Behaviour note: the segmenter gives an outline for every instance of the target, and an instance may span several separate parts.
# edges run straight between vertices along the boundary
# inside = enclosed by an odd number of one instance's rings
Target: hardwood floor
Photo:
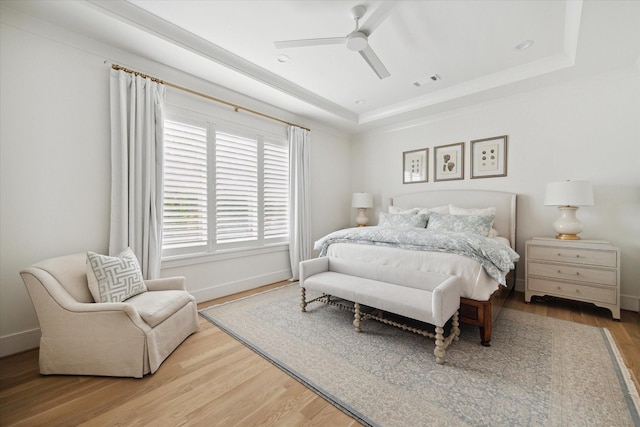
[[[141,379],[63,376],[41,376],[38,372],[38,353],[34,350],[0,359],[0,426],[72,425],[119,426],[163,426],[200,425],[247,426],[264,425],[291,426],[308,425],[355,426],[359,424],[289,376],[205,320],[200,318],[200,331],[188,338],[163,364],[155,374]],[[621,322],[613,321],[609,311],[584,304],[553,299],[539,300],[525,305],[522,293],[512,293],[504,306],[518,310],[608,328],[612,334],[638,387],[640,375],[640,314],[623,310]],[[259,289],[201,304],[201,308],[281,285],[274,284]]]

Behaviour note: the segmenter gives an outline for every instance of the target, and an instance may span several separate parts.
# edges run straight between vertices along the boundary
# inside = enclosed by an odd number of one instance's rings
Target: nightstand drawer
[[[596,265],[616,268],[617,264],[617,251],[579,249],[559,247],[543,246],[529,246],[529,258],[559,262],[564,262],[576,264],[581,264]]]
[[[615,286],[617,285],[617,274],[616,270],[593,269],[584,267],[555,264],[548,264],[529,261],[528,266],[528,274],[553,278],[558,279],[570,280]]]
[[[611,304],[617,304],[617,296],[615,288],[603,288],[584,285],[578,285],[534,278],[530,277],[527,284],[530,290],[546,293],[557,296],[563,296],[569,298]]]

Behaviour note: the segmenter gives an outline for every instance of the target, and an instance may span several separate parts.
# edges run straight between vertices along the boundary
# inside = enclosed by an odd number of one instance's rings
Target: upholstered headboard
[[[507,192],[476,190],[436,190],[398,195],[391,198],[390,205],[403,209],[420,208],[429,208],[451,204],[463,208],[479,208],[496,207],[494,226],[501,236],[509,240],[512,248],[516,247],[516,194]]]

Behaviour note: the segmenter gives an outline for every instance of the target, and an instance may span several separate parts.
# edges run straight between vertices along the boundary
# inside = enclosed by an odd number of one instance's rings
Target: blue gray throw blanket
[[[519,255],[510,248],[494,240],[475,234],[426,230],[422,228],[369,227],[359,227],[340,230],[329,234],[315,242],[314,248],[320,251],[320,256],[325,256],[328,248],[332,243],[351,243],[392,247],[412,250],[441,252],[458,254],[472,259],[480,263],[487,273],[491,277],[502,285],[506,285],[505,275],[516,266],[513,264],[519,260]]]

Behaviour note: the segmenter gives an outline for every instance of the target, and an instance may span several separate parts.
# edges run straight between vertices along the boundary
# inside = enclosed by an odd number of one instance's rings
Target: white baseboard
[[[627,295],[621,295],[620,300],[620,308],[623,310],[627,310],[635,312],[640,312],[640,297]],[[525,289],[525,279],[516,279],[515,289],[516,291],[524,293]]]
[[[634,296],[621,295],[620,299],[621,305],[621,309],[636,312],[640,312],[640,297]]]
[[[291,279],[291,270],[288,269],[280,271],[232,282],[217,285],[207,288],[195,291],[191,291],[191,294],[195,296],[198,303],[207,301],[252,289],[269,284]]]
[[[30,330],[0,337],[0,357],[3,357],[39,347],[41,333],[40,332],[40,328],[36,328]]]

